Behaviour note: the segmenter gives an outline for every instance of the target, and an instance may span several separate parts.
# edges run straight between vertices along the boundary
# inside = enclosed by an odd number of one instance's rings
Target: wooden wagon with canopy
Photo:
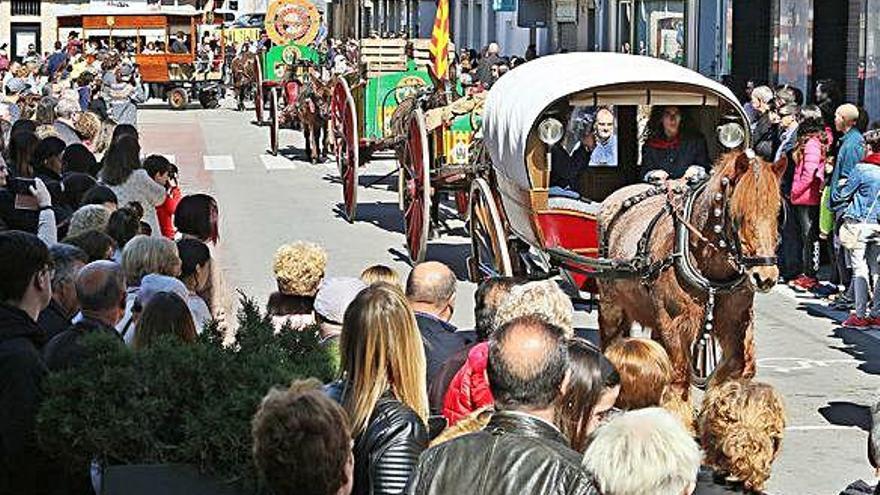
[[[727,149],[749,146],[748,120],[740,103],[728,88],[689,69],[655,58],[609,53],[572,53],[543,57],[520,66],[499,79],[489,93],[483,113],[483,143],[486,174],[473,181],[470,188],[469,228],[471,237],[470,276],[475,282],[489,276],[524,274],[537,278],[560,274],[585,297],[594,292],[596,277],[634,274],[633,260],[607,259],[602,251],[602,236],[597,221],[600,202],[620,187],[641,181],[647,171],[639,166],[645,115],[654,106],[675,106],[687,113],[695,129],[704,137],[711,159]],[[550,181],[557,154],[552,149],[565,145],[567,123],[602,110],[613,114],[615,150],[603,150],[603,161],[588,164],[575,190],[556,193]],[[644,194],[660,194],[660,187]]]
[[[197,43],[202,33],[217,27],[204,19],[206,15],[189,7],[161,7],[156,6],[143,9],[125,8],[101,10],[90,7],[82,11],[76,10],[58,15],[58,28],[59,40],[69,31],[81,31],[84,42],[95,39],[106,40],[111,47],[120,41],[129,42],[134,49],[134,58],[144,82],[160,90],[158,96],[166,100],[173,109],[184,109],[191,99],[197,99],[204,108],[215,108],[219,106],[219,98],[222,91],[221,84],[225,45],[221,37],[220,44],[221,52],[212,65],[201,68],[197,57]],[[176,53],[171,50],[173,36],[182,31],[187,39],[186,52]]]

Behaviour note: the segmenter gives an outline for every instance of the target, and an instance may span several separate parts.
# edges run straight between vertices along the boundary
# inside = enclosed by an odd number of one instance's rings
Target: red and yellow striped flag
[[[449,0],[438,0],[436,15],[432,35],[430,47],[430,52],[432,56],[432,60],[437,77],[442,80],[448,78],[449,61],[449,43],[450,39],[449,26]]]

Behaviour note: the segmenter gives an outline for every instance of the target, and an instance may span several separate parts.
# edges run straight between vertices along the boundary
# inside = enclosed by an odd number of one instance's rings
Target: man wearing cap
[[[320,327],[321,344],[330,350],[334,370],[339,370],[339,346],[338,342],[345,313],[349,305],[366,286],[360,279],[351,277],[329,277],[322,281],[315,298],[314,307],[317,322]]]
[[[77,365],[85,356],[80,340],[84,335],[97,332],[118,337],[114,327],[124,313],[126,297],[126,281],[121,266],[114,262],[101,260],[90,263],[81,269],[76,278],[76,292],[81,308],[82,318],[68,329],[52,338],[44,349],[44,358],[49,369],[53,371],[61,370]]]
[[[21,95],[30,88],[30,84],[22,78],[14,77],[9,79],[5,85],[5,94],[2,102],[5,103],[11,116],[11,123],[15,123],[21,117],[21,109],[18,103]]]

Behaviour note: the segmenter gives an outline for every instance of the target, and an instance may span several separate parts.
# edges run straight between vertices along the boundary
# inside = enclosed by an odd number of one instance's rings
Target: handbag
[[[844,222],[839,231],[839,237],[840,243],[846,250],[853,250],[861,244],[877,240],[880,235],[880,224],[865,221],[868,215],[860,221],[850,221]],[[869,215],[877,204],[880,194],[878,194],[868,210]]]

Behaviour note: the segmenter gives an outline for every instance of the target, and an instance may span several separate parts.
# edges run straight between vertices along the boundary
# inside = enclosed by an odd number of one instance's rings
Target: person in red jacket
[[[793,219],[798,228],[802,246],[800,263],[801,273],[794,281],[795,286],[805,290],[810,290],[818,285],[816,274],[818,266],[818,240],[819,210],[824,182],[826,155],[831,142],[830,132],[825,126],[820,109],[814,105],[807,105],[800,110],[798,118],[798,142],[792,154],[794,166],[790,200],[792,207]]]
[[[573,307],[570,299],[554,281],[539,281],[511,287],[508,296],[499,304],[492,326],[496,329],[515,318],[535,314],[541,315],[554,325],[562,328],[568,338],[573,336]],[[466,361],[452,379],[444,396],[442,413],[450,426],[479,409],[494,404],[494,398],[489,386],[487,371],[489,350],[487,342],[483,341],[473,346],[468,353]]]
[[[144,160],[143,167],[147,172],[156,182],[165,186],[166,190],[166,198],[164,202],[156,207],[156,211],[162,236],[170,239],[174,239],[176,232],[173,221],[174,213],[181,199],[182,195],[178,185],[177,177],[178,171],[177,167],[162,155],[150,155]]]

